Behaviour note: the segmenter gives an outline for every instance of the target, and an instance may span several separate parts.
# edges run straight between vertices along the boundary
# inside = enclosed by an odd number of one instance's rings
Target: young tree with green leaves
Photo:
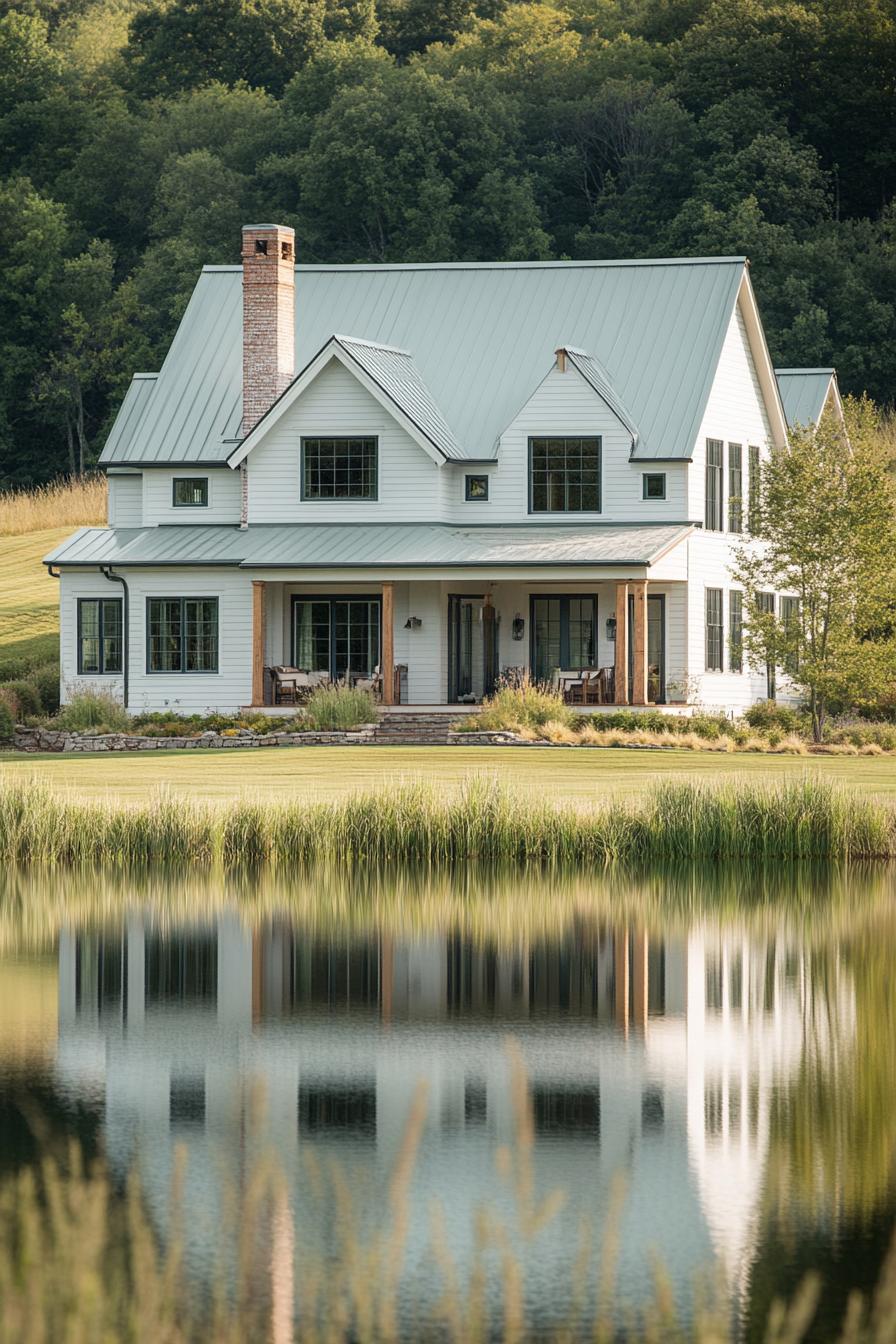
[[[734,577],[744,591],[744,650],[752,666],[776,665],[785,671],[804,695],[811,715],[813,738],[820,742],[831,706],[869,707],[878,701],[896,682],[896,492],[878,415],[870,401],[846,399],[844,424],[830,411],[817,427],[795,427],[785,448],[773,448],[764,465],[749,519],[750,538],[738,549]],[[771,610],[764,594],[789,595]]]

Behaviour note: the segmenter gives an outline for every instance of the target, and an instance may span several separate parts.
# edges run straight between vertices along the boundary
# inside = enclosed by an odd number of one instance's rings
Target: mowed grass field
[[[182,751],[92,755],[0,756],[0,781],[35,779],[71,797],[143,802],[162,789],[195,801],[227,801],[242,797],[319,801],[393,787],[402,782],[423,781],[452,794],[474,777],[495,778],[525,793],[572,803],[593,802],[622,797],[637,798],[659,781],[671,779],[710,782],[778,783],[810,777],[856,790],[866,796],[896,797],[896,757],[826,757],[812,758],[617,749],[546,748],[310,747]]]
[[[58,581],[49,577],[40,559],[75,529],[71,525],[17,535],[0,535],[0,667],[21,660],[36,663],[53,660],[58,655]]]

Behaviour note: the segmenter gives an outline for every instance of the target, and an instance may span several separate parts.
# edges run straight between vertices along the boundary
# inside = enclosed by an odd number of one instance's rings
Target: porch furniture
[[[296,704],[296,679],[301,675],[298,668],[282,665],[272,667],[270,671],[274,705],[289,704]]]
[[[376,665],[369,677],[365,676],[358,676],[354,678],[353,684],[354,688],[370,692],[375,698],[380,699],[382,692],[382,678],[380,666]]]
[[[613,703],[614,697],[614,669],[610,667],[605,667],[600,669],[591,671],[586,674],[583,689],[583,704],[606,704]]]
[[[560,694],[566,703],[582,703],[583,671],[574,669],[558,669],[554,671],[552,679],[552,688],[555,692]]]

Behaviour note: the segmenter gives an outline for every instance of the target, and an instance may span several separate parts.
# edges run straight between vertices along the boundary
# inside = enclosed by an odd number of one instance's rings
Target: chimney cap
[[[268,224],[248,224],[242,226],[242,233],[250,232],[273,231],[290,234],[294,236],[295,231],[292,227],[280,224],[266,223]]]

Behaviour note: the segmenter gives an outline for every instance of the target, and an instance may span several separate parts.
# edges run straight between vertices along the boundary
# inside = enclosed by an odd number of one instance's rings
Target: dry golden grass
[[[0,535],[17,535],[54,528],[96,525],[105,523],[107,511],[107,486],[105,477],[100,473],[79,478],[58,480],[32,490],[0,493]]]

